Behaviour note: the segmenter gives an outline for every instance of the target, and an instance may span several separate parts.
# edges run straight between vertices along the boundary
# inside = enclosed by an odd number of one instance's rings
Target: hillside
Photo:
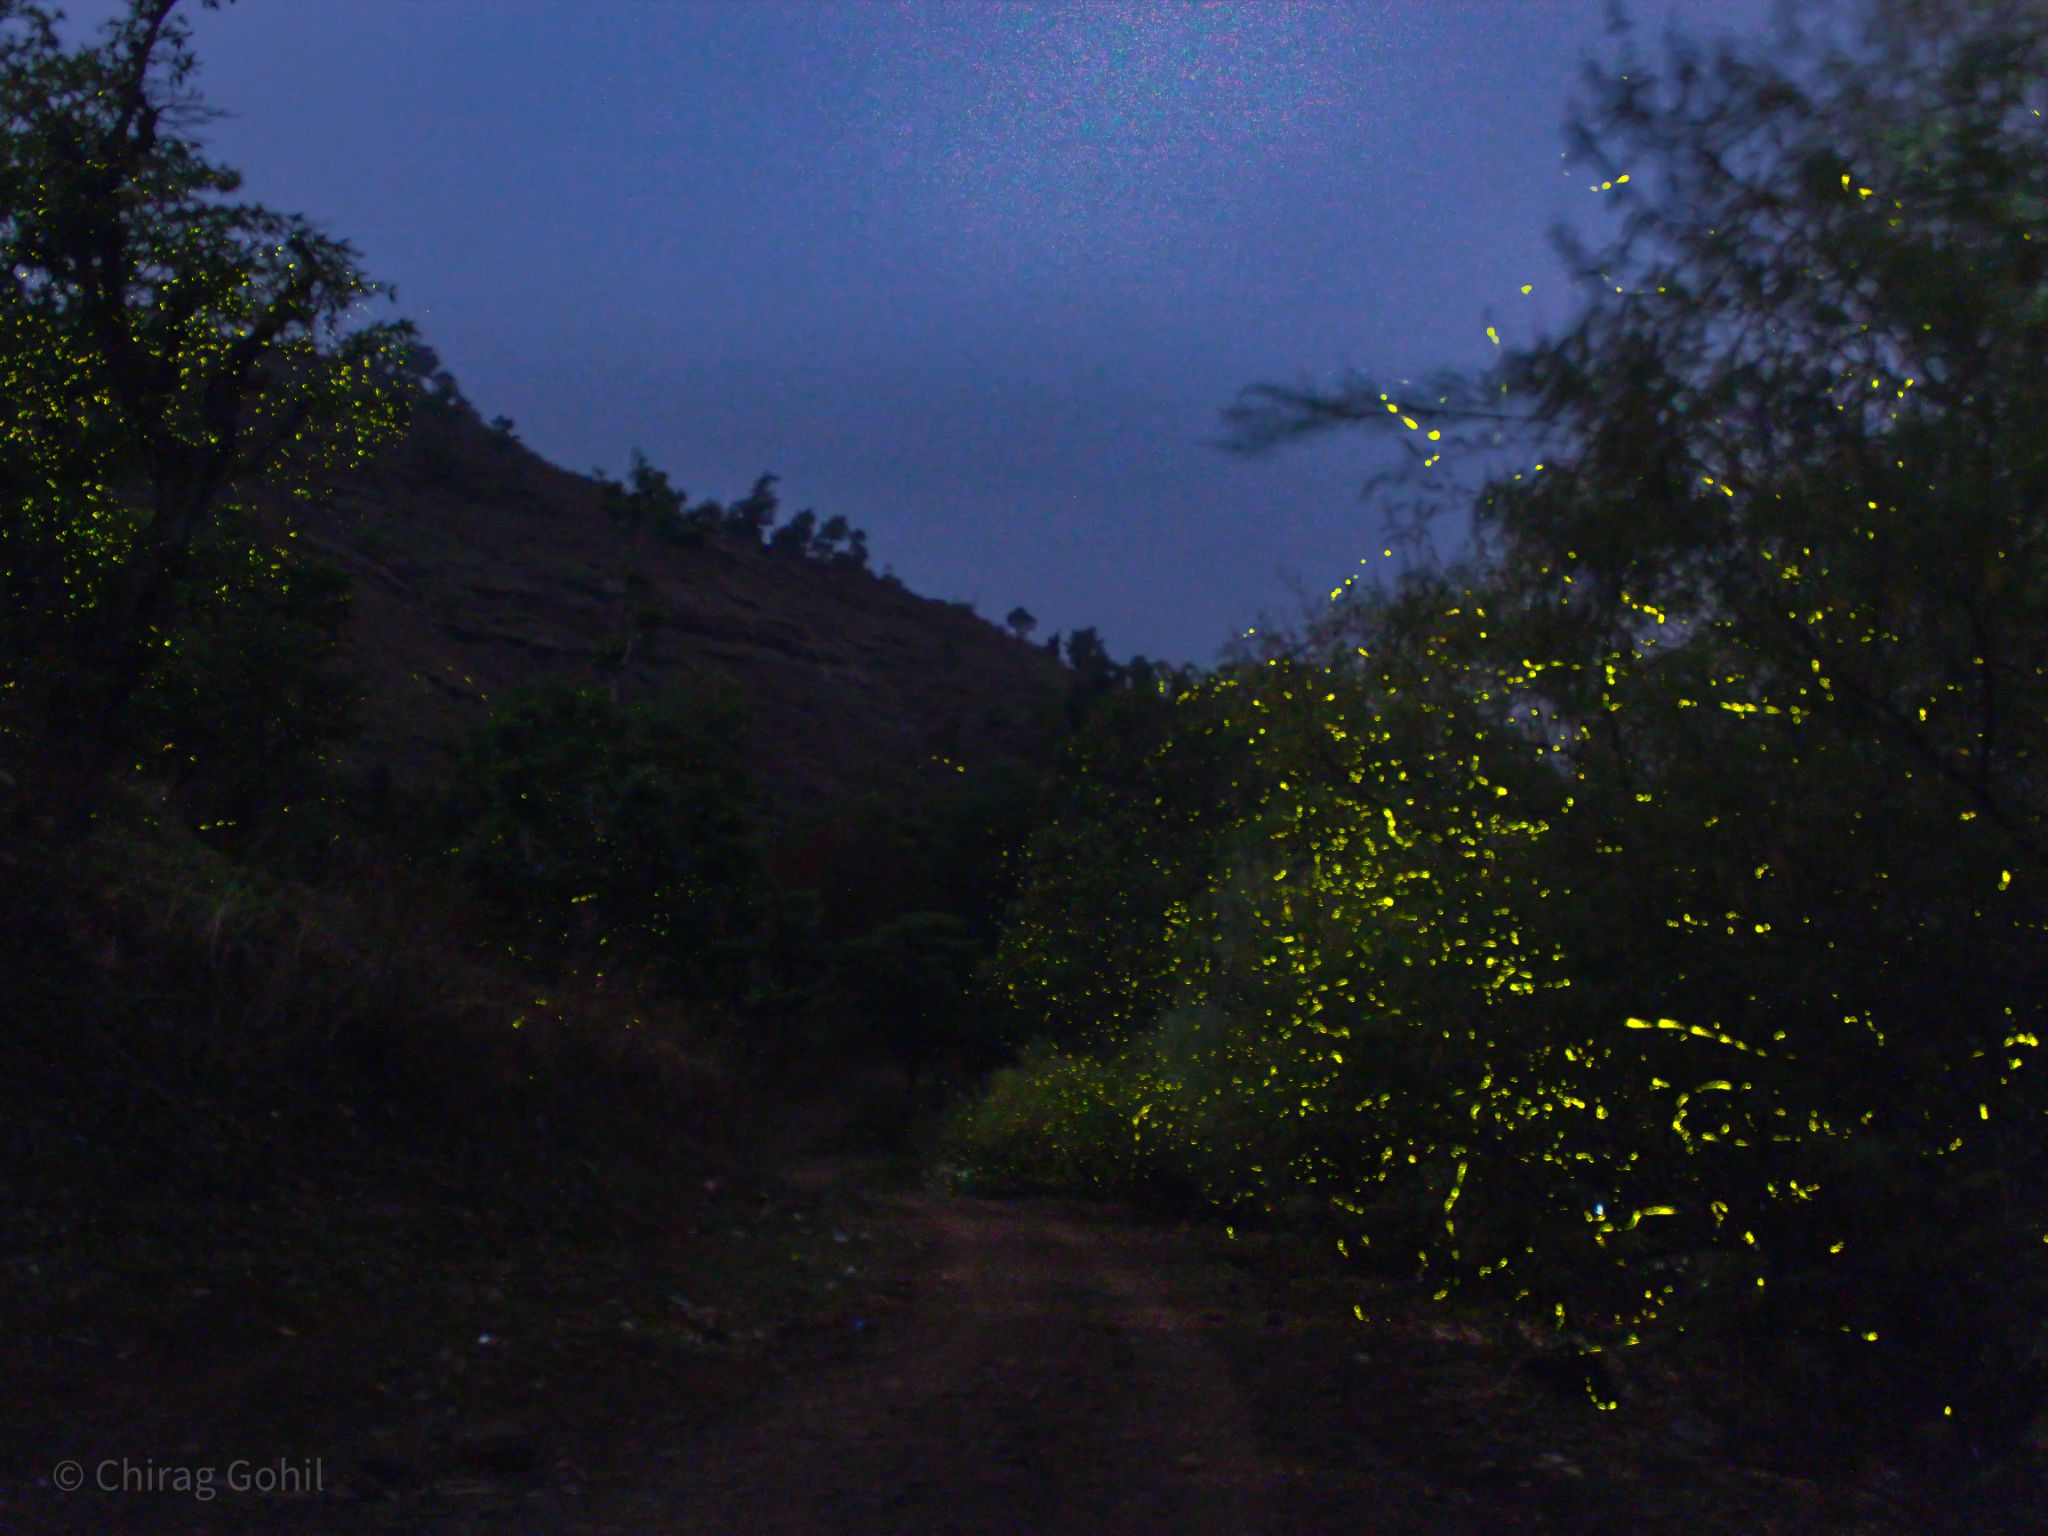
[[[543,676],[601,682],[600,649],[619,631],[626,608],[627,543],[603,513],[598,480],[551,465],[462,406],[420,416],[406,440],[326,498],[294,510],[301,539],[349,573],[352,596],[347,662],[360,678],[366,707],[350,763],[358,772],[385,769],[402,788],[430,784],[495,693]],[[915,595],[893,578],[715,537],[693,550],[649,539],[637,563],[659,621],[620,680],[623,701],[678,683],[712,679],[738,688],[752,712],[751,762],[764,781],[789,797],[835,801],[864,790],[898,794],[938,757],[970,768],[1006,757],[1037,760],[1049,749],[1067,672],[1043,647],[1020,641],[961,605]]]

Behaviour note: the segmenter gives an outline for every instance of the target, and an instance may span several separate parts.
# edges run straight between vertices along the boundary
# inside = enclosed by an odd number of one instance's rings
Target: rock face
[[[465,733],[484,718],[488,698],[522,682],[551,676],[595,685],[611,678],[603,656],[641,613],[653,616],[618,684],[622,702],[674,685],[715,678],[738,689],[750,705],[753,738],[743,747],[764,782],[780,793],[842,801],[870,790],[894,798],[947,760],[969,769],[1001,758],[1041,761],[1050,749],[1068,674],[1054,658],[957,605],[916,596],[893,579],[716,536],[694,549],[649,537],[635,553],[603,510],[597,481],[548,464],[462,407],[422,417],[407,440],[322,501],[294,505],[289,519],[300,540],[350,573],[353,591],[348,658],[367,700],[354,767],[388,770],[399,786],[423,787],[445,770]],[[648,585],[628,594],[627,573],[636,569]],[[281,517],[277,503],[257,503],[266,517]]]

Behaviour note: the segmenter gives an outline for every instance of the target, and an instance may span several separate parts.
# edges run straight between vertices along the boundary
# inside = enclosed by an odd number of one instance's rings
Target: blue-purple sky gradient
[[[738,0],[244,0],[214,13],[191,8],[205,98],[232,114],[205,130],[215,156],[247,173],[246,194],[349,238],[435,348],[484,415],[511,415],[529,446],[571,469],[622,472],[635,445],[696,497],[736,497],[763,468],[780,473],[786,508],[845,514],[911,588],[1000,616],[1021,602],[1049,629],[1096,625],[1114,652],[1204,662],[1262,611],[1292,608],[1283,571],[1327,591],[1384,543],[1358,485],[1395,450],[1385,439],[1346,433],[1250,462],[1204,447],[1240,386],[1363,368],[1388,377],[1490,362],[1489,322],[1511,343],[1564,325],[1576,304],[1546,237],[1556,220],[1603,228],[1600,199],[1561,158],[1564,109],[1584,57],[1608,51],[1606,0],[1353,0],[1343,5],[1158,3],[1093,6]],[[1653,60],[1668,18],[1697,34],[1766,33],[1769,0],[1637,0],[1628,9]],[[74,37],[116,8],[95,0],[68,6]]]

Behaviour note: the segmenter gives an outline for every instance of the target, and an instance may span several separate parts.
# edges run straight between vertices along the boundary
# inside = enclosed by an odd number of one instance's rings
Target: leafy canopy
[[[409,324],[353,325],[360,304],[379,290],[359,273],[353,248],[294,216],[233,199],[242,178],[205,158],[193,130],[209,116],[188,85],[197,65],[175,0],[134,0],[93,45],[66,50],[49,6],[0,0],[0,588],[0,645],[14,679],[41,678],[54,710],[95,726],[138,688],[189,594],[181,586],[202,533],[235,519],[245,489],[259,480],[288,483],[302,496],[396,431],[402,399],[392,385],[412,333]],[[52,664],[38,672],[23,667],[31,656]]]

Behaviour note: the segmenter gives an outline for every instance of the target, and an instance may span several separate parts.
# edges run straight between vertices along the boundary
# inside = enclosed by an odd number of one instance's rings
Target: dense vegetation
[[[1113,660],[1093,628],[1043,642],[1067,662],[1068,763],[938,771],[917,797],[825,806],[781,802],[741,767],[748,703],[704,686],[630,698],[623,684],[660,616],[644,566],[651,544],[737,540],[840,572],[866,569],[865,534],[805,510],[782,522],[771,474],[732,504],[694,504],[643,457],[598,493],[617,537],[616,622],[582,679],[541,678],[499,696],[447,782],[410,796],[338,771],[356,703],[337,661],[349,589],[252,504],[261,485],[308,497],[408,431],[429,470],[475,415],[410,326],[343,323],[371,285],[346,244],[242,203],[189,136],[191,52],[169,0],[138,0],[97,47],[66,53],[42,7],[0,4],[0,981],[20,1008],[1,1091],[16,1129],[0,1178],[16,1204],[316,1180],[371,1142],[431,1183],[453,1145],[501,1187],[695,1146],[750,1071],[890,1058],[914,1108],[933,1077],[995,1071],[950,1126],[948,1156],[984,1188],[1089,1190],[1316,1228],[1348,1259],[1545,1325],[1584,1353],[1589,1400],[1614,1407],[1640,1354],[1724,1358],[1817,1423],[1866,1415],[1989,1451],[2011,1450],[2048,1407],[2048,1101],[2043,1095],[2048,579],[2042,439],[2045,37],[2028,8],[1882,0],[1859,47],[1806,78],[1730,56],[1602,76],[1581,151],[1632,219],[1617,249],[1585,257],[1589,306],[1570,333],[1408,396],[1369,384],[1250,391],[1232,415],[1242,449],[1353,422],[1412,434],[1423,502],[1472,513],[1476,557],[1386,588],[1346,582],[1324,614],[1209,673]],[[51,1183],[46,1153],[78,1144],[100,1163]]]
[[[1031,847],[995,970],[1034,1047],[955,1122],[952,1154],[986,1187],[1108,1190],[1317,1222],[1352,1259],[1547,1324],[1585,1353],[1592,1401],[1614,1407],[1637,1357],[1719,1359],[1808,1422],[1999,1449],[2041,1432],[2048,1380],[2048,1104],[2040,1064],[2048,909],[2048,520],[2041,435],[2048,37],[2034,8],[1900,2],[1867,7],[1860,39],[1763,63],[1732,53],[1596,72],[1579,155],[1630,218],[1615,249],[1575,258],[1589,303],[1569,333],[1407,394],[1373,381],[1249,391],[1230,415],[1240,449],[1352,422],[1412,435],[1424,507],[1465,506],[1480,532],[1475,559],[1382,589],[1347,582],[1324,616],[1158,704],[1094,720]],[[1488,466],[1475,487],[1451,479],[1461,460]]]
[[[299,218],[233,199],[240,178],[203,154],[189,30],[171,0],[136,0],[90,44],[68,49],[48,6],[0,2],[0,810],[0,976],[16,1006],[1,1094],[15,1126],[0,1180],[63,1231],[78,1214],[76,1189],[37,1161],[52,1146],[90,1146],[102,1202],[298,1174],[346,1181],[373,1113],[399,1116],[374,1149],[437,1181],[453,1135],[488,1181],[546,1183],[625,1156],[691,1159],[748,1114],[745,1080],[883,1055],[917,1078],[986,1055],[990,1037],[972,980],[1007,892],[1000,854],[1029,818],[1041,771],[1029,762],[931,766],[918,793],[826,806],[782,798],[749,769],[750,703],[703,682],[635,694],[623,686],[661,617],[646,565],[651,545],[737,541],[868,580],[866,534],[805,510],[781,522],[772,474],[730,504],[694,503],[637,453],[626,482],[596,477],[616,548],[608,635],[594,651],[497,695],[452,773],[423,788],[345,762],[362,703],[342,662],[352,594],[343,574],[306,553],[291,512],[402,445],[414,486],[488,495],[513,424],[485,424],[408,321],[365,323],[357,308],[378,293],[350,246]],[[1093,632],[1074,653],[1077,697],[1117,684]]]

